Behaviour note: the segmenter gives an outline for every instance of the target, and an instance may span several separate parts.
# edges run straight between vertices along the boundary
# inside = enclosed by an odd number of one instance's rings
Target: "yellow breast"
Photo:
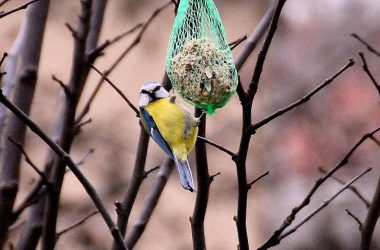
[[[182,107],[175,103],[170,102],[170,98],[164,98],[155,101],[146,106],[145,108],[149,113],[152,117],[158,128],[162,136],[179,160],[184,161],[186,160],[187,156],[193,148],[196,141],[198,131],[198,127],[194,125],[189,126],[189,122],[186,116]]]

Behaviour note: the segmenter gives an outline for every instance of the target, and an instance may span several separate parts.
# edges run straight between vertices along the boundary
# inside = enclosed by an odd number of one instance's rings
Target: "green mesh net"
[[[232,57],[232,53],[227,41],[225,31],[220,16],[216,7],[212,0],[181,0],[179,5],[177,14],[171,36],[166,61],[166,70],[176,92],[183,98],[195,106],[204,110],[207,110],[208,114],[213,114],[217,108],[223,107],[229,100],[234,93],[236,89],[238,81],[238,75]]]

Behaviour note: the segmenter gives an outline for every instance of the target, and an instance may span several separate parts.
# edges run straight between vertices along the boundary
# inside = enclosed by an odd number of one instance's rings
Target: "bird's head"
[[[165,90],[161,84],[157,82],[146,82],[142,87],[140,93],[139,107],[142,108],[146,106],[150,103],[158,99],[170,97],[169,92]]]

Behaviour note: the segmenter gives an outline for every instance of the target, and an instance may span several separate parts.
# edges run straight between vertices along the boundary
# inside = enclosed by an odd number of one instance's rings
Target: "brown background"
[[[249,240],[252,248],[258,247],[280,224],[293,207],[301,201],[319,175],[317,166],[332,167],[362,135],[378,126],[380,121],[379,96],[363,71],[356,51],[363,50],[373,73],[380,80],[380,59],[370,53],[349,34],[356,32],[380,50],[380,6],[376,0],[329,1],[287,0],[280,24],[267,58],[259,91],[254,103],[253,116],[256,121],[301,97],[333,74],[353,56],[358,63],[305,105],[276,120],[259,131],[252,139],[247,168],[250,180],[267,170],[271,174],[255,186],[249,194],[248,217]],[[122,200],[128,186],[136,151],[139,127],[135,114],[110,87],[104,85],[88,116],[94,121],[86,126],[75,142],[71,155],[78,160],[92,147],[96,150],[81,168],[106,202],[110,212],[115,216],[113,201]],[[61,99],[60,87],[50,79],[52,74],[67,82],[70,70],[73,42],[70,32],[64,26],[65,21],[74,26],[78,23],[79,1],[64,1],[52,0],[44,42],[38,83],[31,116],[46,131],[51,135]],[[363,220],[367,208],[347,190],[334,202],[293,235],[284,240],[276,249],[357,249],[359,232],[355,223],[343,210],[348,208]],[[109,77],[137,105],[140,85],[147,80],[161,80],[164,72],[166,48],[174,17],[173,8],[171,7],[161,13],[148,29],[141,42]],[[189,217],[192,213],[195,195],[182,189],[176,172],[173,172],[146,231],[135,249],[192,249]],[[236,212],[237,186],[234,165],[228,155],[208,146],[210,173],[222,172],[211,185],[209,206],[206,217],[206,238],[209,249],[236,249],[237,237],[233,216]],[[111,38],[147,19],[153,10],[166,2],[159,0],[122,1],[111,0],[107,8],[101,41]],[[221,14],[230,42],[252,31],[268,7],[270,1],[230,0],[215,0]],[[207,137],[234,151],[238,149],[241,121],[239,100],[235,95],[230,102],[213,116],[208,118]],[[110,247],[112,239],[101,217],[97,215],[80,227],[59,238],[57,249],[105,249]],[[58,230],[65,228],[95,209],[81,186],[72,175],[68,172],[63,188]],[[356,184],[369,200],[372,196],[379,172],[380,150],[371,142],[367,142],[357,151],[349,164],[337,174],[346,181],[366,167],[374,167],[374,171]],[[25,12],[21,11],[2,20],[0,32],[0,51],[10,51]],[[38,166],[43,164],[47,150],[46,145],[32,133],[28,133],[26,149]],[[106,69],[132,40],[132,35],[106,50],[105,55],[96,62],[98,69]],[[317,193],[309,208],[300,214],[301,218],[337,190],[340,185],[330,180]],[[144,182],[130,220],[132,226],[138,215],[145,197],[156,175],[152,173]],[[16,201],[21,200],[38,176],[25,163],[22,174],[21,192]],[[158,166],[166,157],[152,141],[149,147],[146,169]],[[253,54],[241,72],[241,78],[244,85],[249,83],[258,49]],[[99,77],[92,71],[81,104],[89,96]],[[11,234],[11,241],[17,241],[17,230]],[[379,245],[379,229],[374,234]],[[7,6],[17,5],[22,2],[17,0]],[[242,46],[233,51],[235,58]],[[195,164],[191,155],[190,163]]]

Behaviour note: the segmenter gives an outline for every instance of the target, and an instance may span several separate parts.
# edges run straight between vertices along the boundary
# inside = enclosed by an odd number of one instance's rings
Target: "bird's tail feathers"
[[[175,164],[180,178],[181,183],[184,189],[194,192],[196,191],[195,188],[193,179],[190,167],[187,158],[186,161],[182,161],[178,160],[176,156],[174,155]]]

